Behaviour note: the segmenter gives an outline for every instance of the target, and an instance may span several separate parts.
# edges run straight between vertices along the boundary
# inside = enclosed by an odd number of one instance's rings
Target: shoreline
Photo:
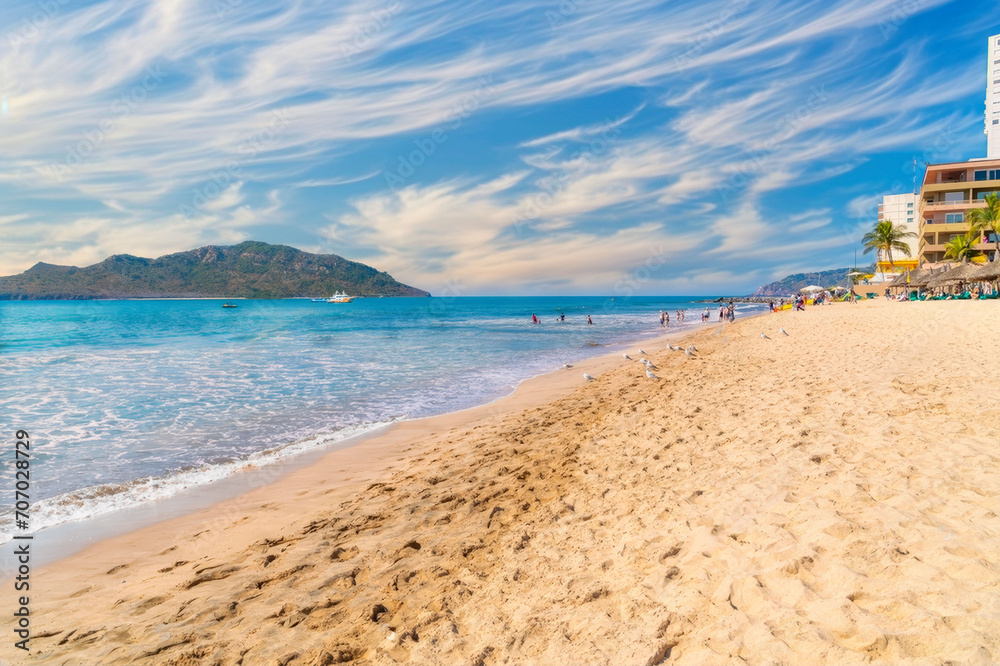
[[[668,332],[653,331],[650,335],[603,346],[597,354],[574,362],[572,371],[580,370],[576,375],[564,368],[551,369],[521,380],[506,394],[482,404],[434,415],[405,419],[377,426],[370,430],[283,457],[259,466],[249,464],[225,477],[183,488],[166,497],[147,501],[80,519],[74,519],[45,528],[32,534],[36,541],[43,545],[44,554],[36,558],[36,566],[47,567],[92,548],[99,548],[104,541],[154,527],[163,522],[176,520],[211,510],[216,506],[281,482],[288,476],[322,462],[327,456],[365,445],[383,436],[393,437],[393,429],[428,420],[440,420],[447,423],[468,424],[469,419],[485,418],[525,407],[516,397],[526,384],[545,381],[545,377],[568,373],[573,377],[595,367],[604,367],[602,361],[620,360],[619,352],[629,346],[645,344],[660,345],[666,341],[686,338],[697,332],[726,322],[693,323],[689,327]],[[289,446],[323,435],[319,433],[285,445]],[[741,320],[768,313],[761,312],[745,315]],[[562,391],[566,382],[556,381]],[[507,407],[507,401],[513,401],[515,406]],[[473,417],[466,417],[467,412],[475,413]],[[421,432],[421,427],[417,424],[414,429]]]

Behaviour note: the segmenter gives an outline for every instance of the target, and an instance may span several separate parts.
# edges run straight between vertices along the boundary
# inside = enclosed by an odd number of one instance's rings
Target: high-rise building
[[[907,193],[903,194],[884,196],[882,202],[878,207],[878,221],[890,220],[897,226],[903,227],[907,232],[918,233],[920,224],[920,198],[918,194]],[[910,256],[894,252],[891,267],[887,257],[880,251],[878,259],[878,268],[879,272],[899,271],[917,268],[918,262],[918,252],[919,238],[916,236],[906,241],[910,248]]]
[[[1000,159],[1000,34],[989,37],[987,69],[987,89],[985,119],[985,132],[987,136],[987,158],[992,159]]]
[[[919,255],[921,263],[945,261],[945,245],[955,236],[967,233],[970,229],[968,215],[971,210],[985,207],[985,197],[992,193],[1000,194],[1000,158],[994,159],[980,159],[963,162],[927,165],[920,193],[920,224]],[[986,231],[976,248],[991,257],[994,249],[994,234]]]

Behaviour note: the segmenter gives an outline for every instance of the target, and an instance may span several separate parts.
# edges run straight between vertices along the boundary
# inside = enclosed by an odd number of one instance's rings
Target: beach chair
[[[866,292],[866,294],[867,298],[872,300],[877,299],[877,294],[872,292]]]
[[[954,297],[957,300],[971,300],[971,296],[970,292],[967,291],[962,294]]]

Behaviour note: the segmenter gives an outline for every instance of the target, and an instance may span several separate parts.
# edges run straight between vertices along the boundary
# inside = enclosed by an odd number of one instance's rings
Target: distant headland
[[[396,281],[391,275],[364,264],[331,254],[312,254],[292,247],[255,241],[247,241],[233,246],[208,246],[151,259],[124,254],[114,255],[97,264],[83,267],[53,265],[39,262],[21,274],[0,278],[0,300],[116,299],[121,298],[286,298],[327,295],[340,291],[357,296],[395,296],[422,297],[431,296],[428,292]]]

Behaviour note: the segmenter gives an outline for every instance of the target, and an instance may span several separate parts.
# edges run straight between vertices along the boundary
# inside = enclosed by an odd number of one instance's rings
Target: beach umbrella
[[[805,293],[816,293],[820,292],[825,291],[825,288],[820,286],[814,285],[809,285],[799,290]]]
[[[963,263],[957,267],[947,272],[946,276],[942,281],[947,283],[965,281],[969,280],[971,274],[977,271],[979,265],[963,261]]]
[[[994,253],[993,260],[984,264],[979,266],[972,275],[970,279],[981,280],[995,280],[1000,278],[1000,253]]]
[[[909,272],[907,272],[899,275],[889,283],[889,287],[905,286],[907,283],[907,279],[909,276]]]
[[[910,274],[909,287],[922,287],[927,286],[928,282],[936,275],[943,271],[943,269],[936,270],[932,269],[920,269]]]
[[[928,288],[935,288],[944,284],[949,278],[949,274],[951,271],[949,267],[944,267],[932,271],[932,275],[926,280],[925,285]]]

